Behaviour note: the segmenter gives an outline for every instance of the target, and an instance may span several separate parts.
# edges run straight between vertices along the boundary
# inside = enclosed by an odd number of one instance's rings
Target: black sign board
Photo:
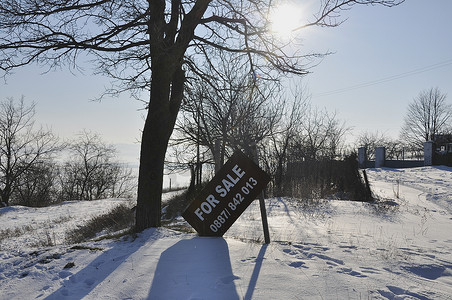
[[[271,178],[250,159],[241,152],[237,150],[233,155],[206,186],[192,203],[187,208],[182,215],[187,222],[202,236],[222,236],[232,225],[243,212],[257,196],[266,186]]]

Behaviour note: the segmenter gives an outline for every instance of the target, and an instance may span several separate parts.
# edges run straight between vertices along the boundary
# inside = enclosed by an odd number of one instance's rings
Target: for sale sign
[[[187,208],[182,215],[187,222],[202,236],[222,236],[232,225],[243,212],[257,196],[266,186],[271,178],[250,159],[241,152],[237,150],[223,167],[207,185],[198,196]]]

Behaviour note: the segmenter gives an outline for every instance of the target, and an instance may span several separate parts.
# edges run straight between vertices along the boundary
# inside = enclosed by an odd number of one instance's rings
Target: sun
[[[283,2],[272,9],[269,15],[270,27],[272,32],[283,37],[288,37],[292,34],[294,29],[300,26],[301,14],[301,10],[299,6],[291,2]]]

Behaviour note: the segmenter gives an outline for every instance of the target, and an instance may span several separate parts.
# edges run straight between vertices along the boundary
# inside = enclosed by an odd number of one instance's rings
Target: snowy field
[[[0,209],[0,230],[14,232],[16,236],[0,240],[0,299],[241,299],[452,299],[452,168],[440,167],[425,167],[410,169],[367,169],[374,194],[386,201],[379,205],[342,201],[324,201],[317,205],[302,205],[290,199],[266,199],[271,244],[262,246],[263,237],[258,202],[253,203],[222,238],[205,238],[164,228],[147,230],[135,237],[87,242],[77,246],[64,244],[64,233],[95,214],[100,214],[125,201],[120,199],[85,202],[72,201],[47,208],[8,207]]]

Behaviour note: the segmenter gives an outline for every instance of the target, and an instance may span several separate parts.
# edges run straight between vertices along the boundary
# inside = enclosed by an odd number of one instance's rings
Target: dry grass
[[[133,210],[127,204],[121,204],[112,209],[111,211],[105,214],[93,217],[84,224],[66,233],[66,241],[71,244],[78,243],[97,237],[101,234],[105,234],[108,236],[114,234],[114,238],[118,236],[117,232],[121,232],[121,235],[131,232],[133,229],[135,218]]]

